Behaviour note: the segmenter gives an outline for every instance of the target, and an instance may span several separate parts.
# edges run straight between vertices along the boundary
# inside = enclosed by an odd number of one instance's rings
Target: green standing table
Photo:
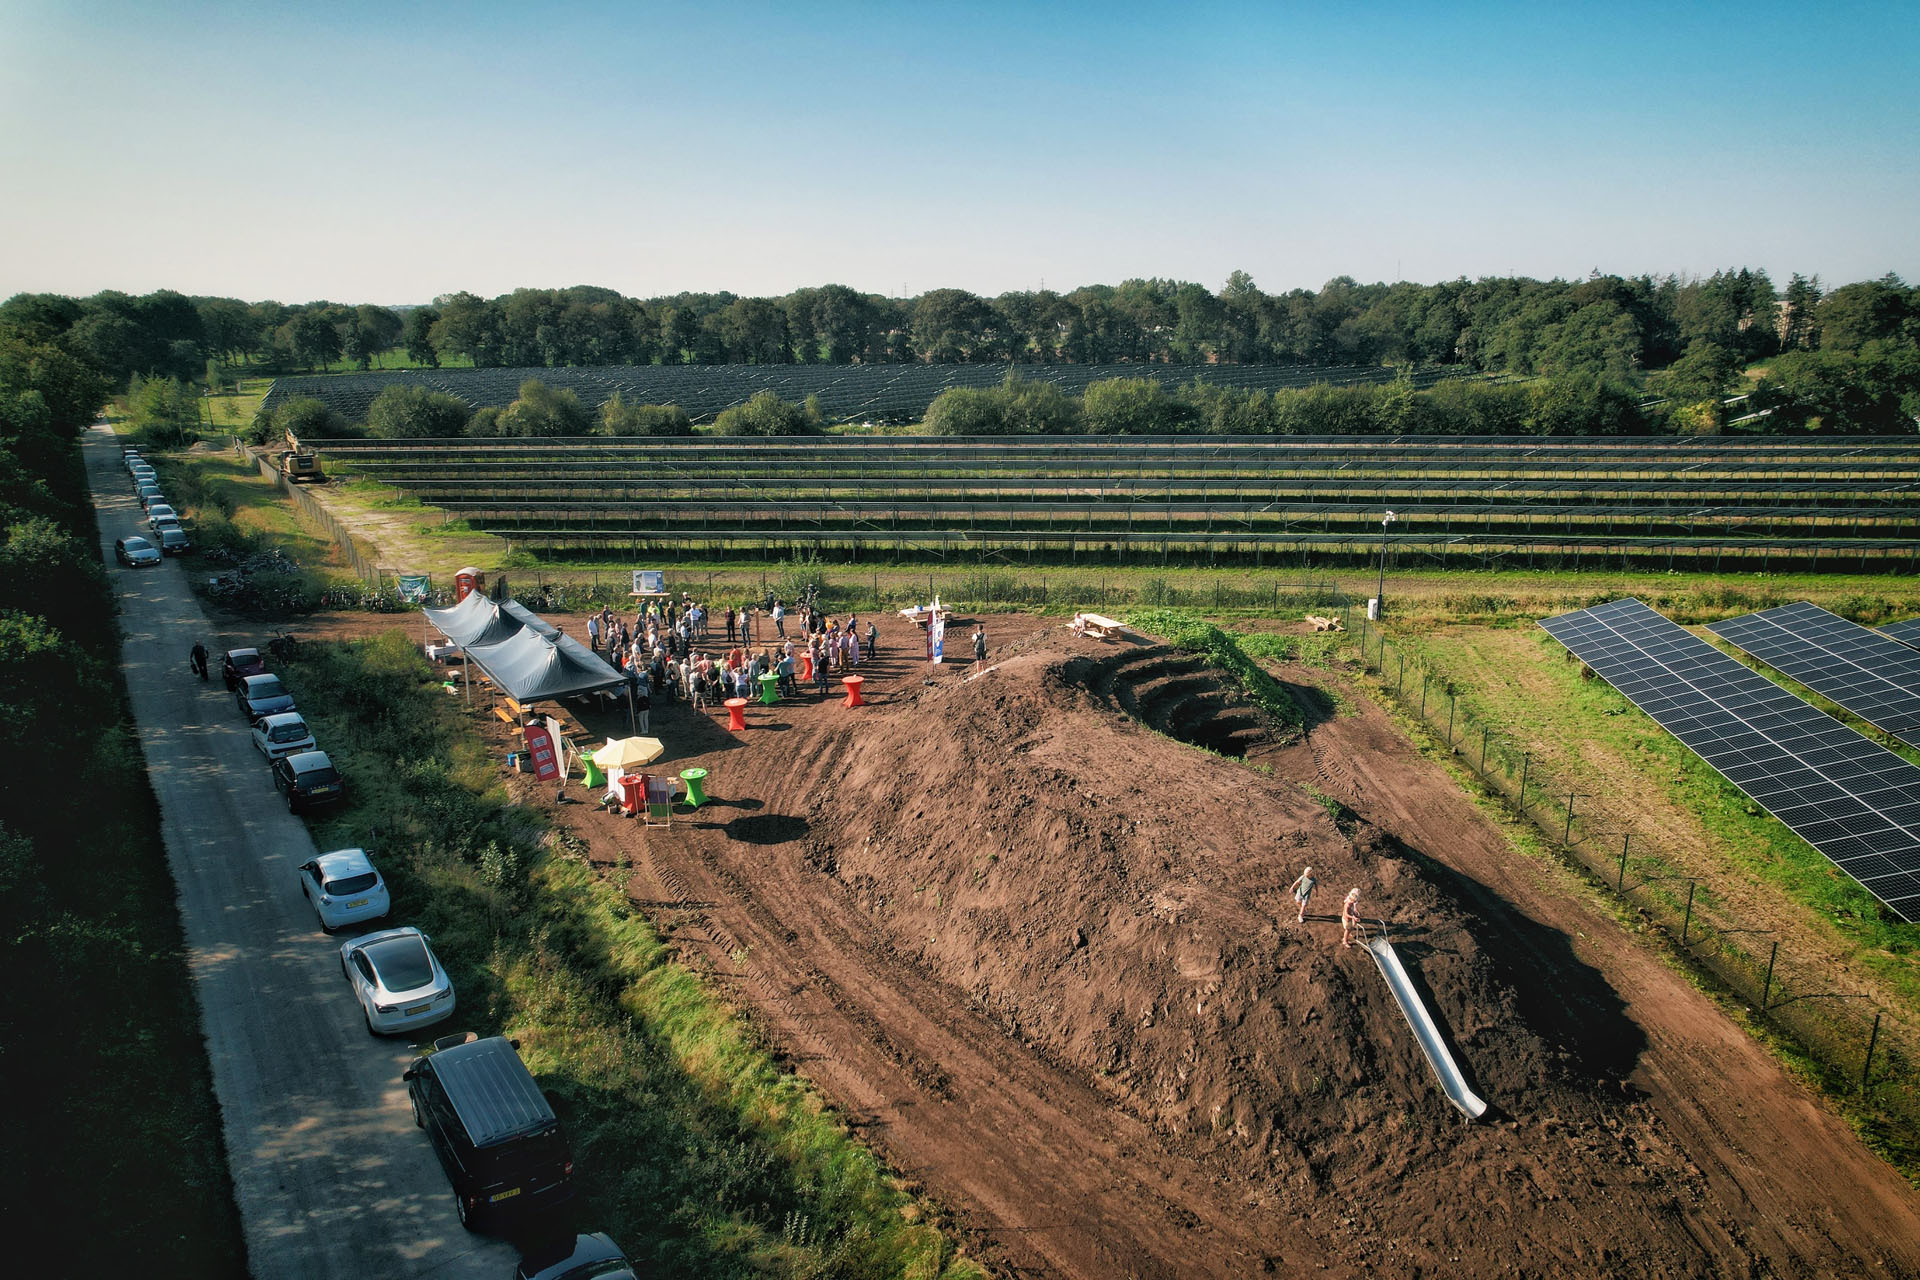
[[[773,704],[780,700],[776,687],[778,679],[777,673],[769,672],[758,677],[762,688],[762,695],[760,701],[764,704]]]
[[[607,781],[605,775],[594,761],[590,753],[582,753],[580,757],[584,770],[583,785],[590,790],[603,787]]]
[[[686,786],[685,802],[691,807],[697,809],[709,799],[704,792],[702,784],[708,773],[707,769],[695,767],[682,771],[679,776]]]

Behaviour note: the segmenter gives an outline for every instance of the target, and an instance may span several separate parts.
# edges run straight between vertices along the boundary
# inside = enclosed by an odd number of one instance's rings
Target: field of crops
[[[853,559],[905,559],[927,554],[1073,562],[1342,563],[1378,556],[1384,511],[1393,510],[1388,550],[1401,563],[1540,565],[1603,563],[1628,567],[1864,572],[1913,570],[1920,561],[1920,440],[1690,439],[1044,438],[832,437],[773,439],[334,442],[325,448],[331,466],[376,479],[544,557],[599,558],[637,554],[756,555],[816,547]]]
[[[296,396],[318,399],[353,422],[364,421],[373,398],[390,386],[419,386],[453,395],[475,408],[510,404],[527,378],[572,391],[591,409],[618,393],[629,403],[678,405],[696,422],[705,422],[762,391],[772,391],[793,403],[814,395],[829,422],[918,422],[939,393],[953,387],[985,388],[999,385],[1011,371],[1028,380],[1048,382],[1075,396],[1096,380],[1147,377],[1171,388],[1197,380],[1214,385],[1267,390],[1293,389],[1316,385],[1355,385],[1392,381],[1397,371],[1383,366],[1341,366],[1162,364],[1069,365],[952,364],[876,364],[872,365],[667,365],[540,368],[411,370],[277,379],[263,403],[269,410]],[[1465,371],[1449,367],[1419,370],[1410,375],[1414,386],[1422,389]]]

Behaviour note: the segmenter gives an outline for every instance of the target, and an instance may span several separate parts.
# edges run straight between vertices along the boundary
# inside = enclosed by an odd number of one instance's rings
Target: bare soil
[[[927,666],[910,625],[887,617],[863,709],[809,696],[751,710],[747,732],[656,699],[653,728],[673,752],[659,768],[707,767],[712,804],[653,830],[512,778],[524,803],[558,809],[630,895],[904,1174],[948,1209],[974,1251],[1005,1272],[1080,1277],[1243,1276],[1311,1265],[1329,1275],[1906,1276],[1920,1274],[1920,1217],[1913,1192],[1705,996],[1509,842],[1357,689],[1327,673],[1281,668],[1314,713],[1304,739],[1287,746],[1202,670],[1147,645],[1092,642],[1034,620],[993,618],[991,670]],[[1470,1127],[1448,1106],[1368,954],[1339,945],[1338,901],[1355,884],[1367,916],[1382,918],[1491,1113]],[[1232,723],[1231,746],[1260,768],[1184,745],[1217,716]],[[1285,886],[1310,862],[1321,887],[1301,925]],[[588,726],[624,733],[624,717]]]

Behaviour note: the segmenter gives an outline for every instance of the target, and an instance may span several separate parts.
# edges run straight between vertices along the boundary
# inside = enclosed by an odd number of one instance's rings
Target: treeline
[[[1702,343],[1743,364],[1786,350],[1858,351],[1873,341],[1914,340],[1920,317],[1916,291],[1892,275],[1823,292],[1818,281],[1797,275],[1779,292],[1765,273],[1742,269],[1700,278],[1598,276],[1579,281],[1490,278],[1436,283],[1361,284],[1341,276],[1314,290],[1266,294],[1243,272],[1235,272],[1217,292],[1197,283],[1150,279],[1056,291],[1016,291],[989,298],[950,288],[899,300],[831,284],[770,298],[694,292],[642,301],[605,288],[523,289],[489,300],[464,291],[416,308],[195,298],[164,290],[140,298],[110,291],[82,299],[46,294],[19,294],[0,305],[0,320],[36,341],[58,345],[124,386],[131,373],[198,379],[210,360],[292,370],[350,360],[365,366],[396,352],[421,365],[456,359],[487,367],[750,363],[1007,362],[1021,363],[1206,362],[1324,365],[1439,364],[1526,375],[1580,373],[1627,379],[1668,366]]]

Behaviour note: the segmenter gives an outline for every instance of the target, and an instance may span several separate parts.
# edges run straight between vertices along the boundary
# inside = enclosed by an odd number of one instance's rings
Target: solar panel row
[[[1849,621],[1808,602],[1799,602],[1711,624],[1709,630],[1878,728],[1913,746],[1920,746],[1920,653],[1896,640]]]
[[[1845,871],[1905,922],[1920,920],[1920,769],[1844,726],[1638,601],[1626,599],[1545,620],[1539,624],[1609,683],[1735,785]]]
[[[1915,649],[1920,649],[1920,617],[1882,626],[1877,630]]]

